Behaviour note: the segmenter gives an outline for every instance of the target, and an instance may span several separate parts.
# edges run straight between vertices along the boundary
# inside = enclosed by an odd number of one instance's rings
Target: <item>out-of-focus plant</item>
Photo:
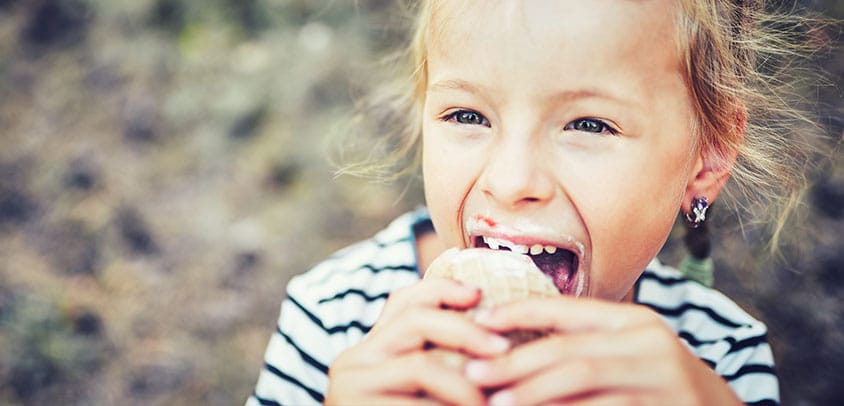
[[[0,293],[0,347],[5,348],[0,354],[0,402],[28,402],[49,399],[60,382],[65,388],[81,385],[97,371],[107,356],[109,346],[99,316],[90,310],[75,308],[65,309],[59,304],[47,299],[24,293],[11,292],[4,288]]]

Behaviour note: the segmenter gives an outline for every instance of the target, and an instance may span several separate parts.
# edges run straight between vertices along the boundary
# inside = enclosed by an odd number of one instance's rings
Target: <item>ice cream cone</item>
[[[458,250],[454,249],[445,252],[433,262],[424,274],[424,278],[448,278],[481,289],[481,300],[475,308],[466,312],[467,317],[471,317],[474,310],[487,308],[519,300],[535,297],[551,297],[561,295],[549,277],[542,273],[528,256],[506,251],[483,249],[472,249]],[[434,348],[431,353],[447,365],[461,369],[468,358],[462,353],[453,350]],[[514,347],[548,334],[543,331],[519,331],[506,332],[506,336]]]

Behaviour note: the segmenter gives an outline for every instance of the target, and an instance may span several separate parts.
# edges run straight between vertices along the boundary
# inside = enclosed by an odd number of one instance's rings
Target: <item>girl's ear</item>
[[[735,134],[723,138],[735,140],[735,143],[720,143],[716,146],[710,145],[703,145],[698,152],[690,178],[688,182],[682,204],[682,211],[686,213],[690,212],[691,201],[696,197],[705,197],[710,204],[714,202],[729,179],[732,170],[734,166],[738,152],[737,147],[741,142],[745,129],[747,116],[745,107],[742,106],[736,109],[736,123],[734,128]]]

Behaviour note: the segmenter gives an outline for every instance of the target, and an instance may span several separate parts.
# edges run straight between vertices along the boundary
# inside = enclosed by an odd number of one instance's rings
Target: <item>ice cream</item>
[[[482,294],[480,303],[473,309],[466,312],[469,318],[474,309],[481,309],[533,297],[551,297],[561,295],[549,277],[538,268],[528,256],[506,251],[483,249],[470,249],[460,250],[452,249],[444,253],[433,262],[424,274],[425,279],[438,277],[453,279],[467,285],[479,288]],[[536,331],[513,331],[504,335],[511,341],[513,347],[545,335],[548,332]],[[434,349],[436,356],[441,357],[448,364],[461,368],[466,359],[465,355],[452,350]]]

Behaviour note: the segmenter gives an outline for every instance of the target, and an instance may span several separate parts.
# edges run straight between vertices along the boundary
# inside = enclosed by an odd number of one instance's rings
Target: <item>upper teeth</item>
[[[483,241],[492,249],[498,250],[502,247],[510,248],[510,251],[522,254],[538,255],[544,251],[550,254],[554,254],[558,248],[554,246],[548,246],[540,244],[535,244],[531,246],[516,244],[510,241],[492,237],[488,237],[484,236]]]

